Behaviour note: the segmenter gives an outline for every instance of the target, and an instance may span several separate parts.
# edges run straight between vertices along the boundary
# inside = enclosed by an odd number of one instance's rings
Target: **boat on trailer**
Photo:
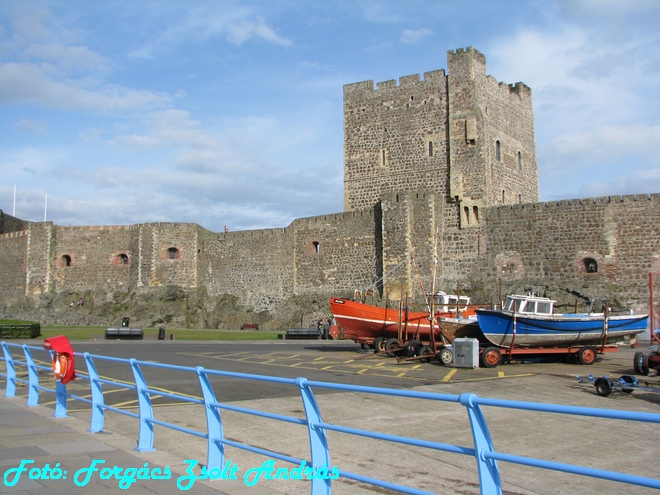
[[[648,314],[611,315],[607,313],[595,313],[581,314],[577,313],[561,314],[554,313],[554,300],[544,297],[529,295],[509,295],[501,309],[476,309],[477,320],[483,336],[494,346],[511,348],[526,347],[578,346],[611,344],[644,332],[648,325]]]
[[[442,341],[443,331],[438,321],[444,318],[468,317],[475,314],[469,296],[459,296],[439,291],[433,295],[433,312],[435,320],[431,322],[430,311],[410,311],[404,304],[396,308],[382,307],[346,298],[334,297],[330,299],[330,308],[337,325],[331,329],[330,334],[333,338],[353,340],[364,347],[372,346],[377,351],[388,351],[390,346],[395,345],[399,347],[410,341]]]

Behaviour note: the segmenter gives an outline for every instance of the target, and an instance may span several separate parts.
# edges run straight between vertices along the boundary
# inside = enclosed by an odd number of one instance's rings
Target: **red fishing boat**
[[[330,307],[336,323],[330,330],[332,338],[353,340],[365,347],[373,347],[376,351],[381,352],[398,349],[412,341],[423,342],[443,342],[443,338],[453,340],[441,327],[437,322],[443,318],[467,318],[475,314],[475,309],[470,306],[470,297],[452,295],[437,291],[433,296],[433,310],[429,308],[425,311],[412,311],[402,305],[397,308],[381,307],[345,298],[330,298]],[[435,321],[430,320],[431,310]],[[433,336],[430,334],[433,327]]]

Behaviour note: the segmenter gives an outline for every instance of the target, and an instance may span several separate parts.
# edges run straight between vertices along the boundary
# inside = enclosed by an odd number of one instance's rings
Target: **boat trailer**
[[[617,380],[605,376],[596,378],[592,375],[585,377],[577,376],[578,383],[589,383],[594,385],[598,395],[605,397],[609,396],[614,391],[620,391],[629,394],[636,390],[660,393],[660,384],[654,384],[647,382],[640,382],[635,376],[623,375]]]

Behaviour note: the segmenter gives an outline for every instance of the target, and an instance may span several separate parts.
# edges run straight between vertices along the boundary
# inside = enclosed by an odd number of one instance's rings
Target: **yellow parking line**
[[[452,368],[442,380],[444,382],[449,382],[452,377],[458,370],[456,368]]]

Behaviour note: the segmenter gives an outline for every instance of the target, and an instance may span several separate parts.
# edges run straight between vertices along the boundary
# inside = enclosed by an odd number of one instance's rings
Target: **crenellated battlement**
[[[355,95],[361,93],[365,93],[369,94],[380,91],[417,88],[419,85],[445,83],[446,73],[444,69],[430,71],[423,74],[424,78],[422,80],[419,73],[400,77],[398,81],[395,79],[379,82],[374,85],[374,80],[363,81],[344,85],[344,95]]]
[[[30,233],[26,230],[22,231],[9,232],[4,234],[0,234],[0,239],[9,239],[23,237],[27,236]]]
[[[551,209],[557,210],[561,216],[561,210],[572,210],[579,206],[584,210],[590,208],[598,209],[607,205],[627,205],[643,203],[651,203],[660,204],[660,193],[636,195],[604,196],[590,198],[570,199],[566,199],[554,201],[534,203],[527,203],[507,205],[502,205],[490,207],[489,210],[498,215],[510,215],[512,211]]]

